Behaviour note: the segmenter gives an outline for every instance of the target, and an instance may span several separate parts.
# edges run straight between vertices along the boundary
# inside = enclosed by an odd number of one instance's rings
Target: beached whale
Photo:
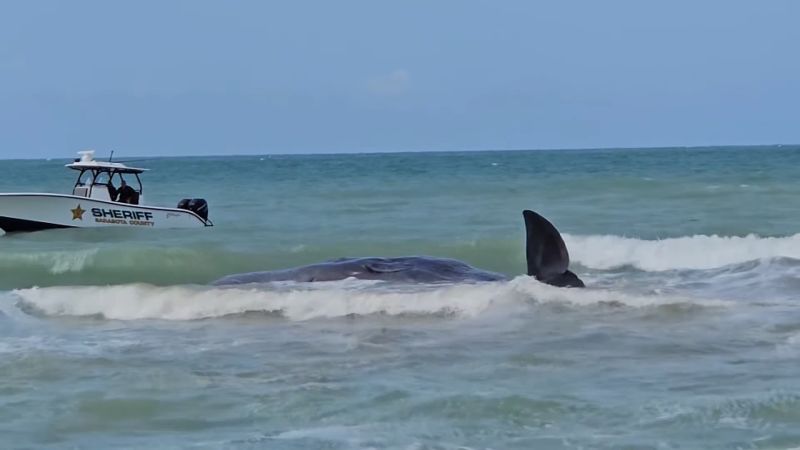
[[[415,283],[482,281],[498,281],[508,279],[505,275],[478,269],[458,260],[421,256],[388,258],[369,257],[357,258],[342,258],[304,266],[282,270],[246,273],[229,275],[213,282],[214,285],[229,285],[283,281],[309,282],[342,280],[348,278]],[[568,270],[569,258],[566,246],[559,232],[548,220],[532,211],[526,209],[523,213],[526,229],[526,246],[527,274],[542,282],[559,287],[584,287],[584,283],[572,272]]]

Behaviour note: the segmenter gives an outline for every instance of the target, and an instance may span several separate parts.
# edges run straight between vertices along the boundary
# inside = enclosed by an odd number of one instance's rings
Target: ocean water
[[[0,448],[390,449],[695,449],[787,449],[800,447],[800,147],[771,147],[164,158],[137,162],[153,170],[144,176],[147,203],[172,206],[183,197],[206,197],[215,228],[193,230],[61,230],[0,236]],[[282,268],[343,256],[394,256],[427,255],[458,258],[473,265],[514,277],[508,282],[443,285],[400,285],[352,280],[304,285],[288,283],[215,289],[207,283],[231,273]],[[523,208],[548,216],[565,237],[574,270],[586,282],[588,289],[557,289],[525,277]],[[75,177],[57,161],[0,161],[0,192],[69,192]]]

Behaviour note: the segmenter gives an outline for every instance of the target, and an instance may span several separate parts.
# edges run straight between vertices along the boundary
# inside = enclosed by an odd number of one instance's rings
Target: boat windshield
[[[76,185],[83,186],[93,183],[92,182],[93,177],[91,171],[82,171],[80,175],[76,184]]]
[[[110,180],[109,174],[110,173],[102,171],[104,172],[100,172],[95,176],[94,183],[97,184],[108,184]]]

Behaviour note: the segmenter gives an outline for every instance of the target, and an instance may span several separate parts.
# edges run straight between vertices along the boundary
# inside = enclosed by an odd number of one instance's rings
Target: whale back
[[[421,256],[382,258],[375,257],[341,258],[308,265],[280,270],[244,273],[229,275],[214,281],[212,285],[231,285],[288,281],[301,282],[315,282],[343,280],[349,278],[389,281],[405,283],[420,283],[494,281],[507,280],[504,275],[475,268],[463,262],[451,259]],[[583,282],[573,273],[568,270],[569,256],[565,243],[556,228],[547,219],[532,211],[526,209],[523,213],[527,235],[526,244],[527,274],[544,283],[560,287],[584,287]]]
[[[583,282],[573,273],[568,270],[569,264],[569,255],[566,245],[557,229],[545,217],[526,209],[523,213],[526,229],[526,248],[527,274],[534,277],[543,282],[561,287],[583,287]]]
[[[474,282],[481,281],[498,281],[508,279],[504,275],[479,269],[457,260],[424,256],[409,256],[405,257],[382,258],[378,257],[340,258],[313,264],[280,270],[256,272],[229,275],[214,281],[212,285],[233,285],[255,283],[264,283],[288,281],[301,282],[311,282],[334,281],[350,278],[408,283]]]

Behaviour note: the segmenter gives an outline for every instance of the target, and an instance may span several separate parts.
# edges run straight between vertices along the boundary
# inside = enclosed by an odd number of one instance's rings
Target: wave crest
[[[697,301],[653,295],[632,295],[606,290],[561,289],[542,284],[529,277],[522,276],[506,282],[448,285],[393,285],[349,279],[339,282],[300,284],[293,283],[232,287],[182,286],[159,287],[143,284],[135,284],[108,286],[54,287],[13,290],[22,308],[47,316],[91,316],[119,320],[157,319],[170,320],[193,320],[228,316],[256,312],[274,313],[291,320],[302,320],[383,314],[392,316],[441,315],[460,317],[475,317],[492,308],[506,306],[524,306],[531,303],[559,303],[577,305],[593,305],[605,303],[638,307],[682,303],[697,303]]]
[[[752,234],[742,237],[711,236],[701,235],[655,240],[645,240],[608,235],[598,236],[578,236],[564,235],[572,261],[593,269],[606,270],[627,267],[632,267],[646,271],[660,271],[686,269],[693,270],[701,270],[710,269],[757,260],[779,258],[800,259],[800,233],[787,237],[760,237]]]

